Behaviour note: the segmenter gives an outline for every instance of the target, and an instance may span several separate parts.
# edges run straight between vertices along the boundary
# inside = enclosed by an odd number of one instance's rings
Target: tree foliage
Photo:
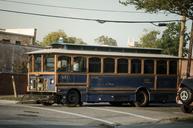
[[[140,45],[141,47],[156,48],[161,48],[163,49],[163,53],[171,55],[176,55],[177,57],[178,53],[179,43],[179,38],[180,24],[172,23],[171,23],[167,25],[167,28],[163,33],[159,39],[158,37],[160,33],[159,32],[154,30],[149,32],[148,32],[140,38]],[[188,40],[188,35],[189,34],[185,33],[185,41],[183,49],[184,51],[184,57],[187,53],[186,44]]]
[[[171,23],[167,25],[167,29],[163,32],[161,39],[159,40],[158,47],[162,48],[164,53],[172,55],[176,55],[177,57],[178,53],[179,46],[180,28],[180,24]],[[188,39],[188,33],[185,33],[185,40],[183,46],[184,44],[183,49],[183,56],[186,56],[187,54],[187,48],[185,47],[187,43]]]
[[[179,37],[180,25],[175,25],[175,23],[170,23],[172,24],[169,24],[167,29],[164,31],[162,36],[160,40],[159,39],[158,47],[162,48],[164,53],[172,55],[178,55],[179,41]]]
[[[102,36],[99,37],[95,39],[95,42],[101,45],[108,45],[113,46],[117,46],[117,41],[114,39],[110,37],[102,35]]]
[[[47,46],[59,40],[60,37],[62,37],[65,43],[73,43],[82,44],[86,44],[82,39],[74,37],[68,37],[66,33],[64,31],[60,30],[56,32],[52,32],[48,34],[48,35],[43,38],[43,42],[41,42],[42,47],[43,46]]]
[[[80,44],[86,44],[81,38],[73,37],[68,37],[67,39],[67,43],[71,43]]]
[[[185,16],[193,20],[193,0],[119,0],[119,2],[125,5],[126,5],[130,4],[135,5],[136,9],[144,9],[146,12],[155,13],[159,11],[166,11],[171,13],[175,13],[176,14]]]
[[[156,48],[157,46],[158,37],[157,36],[161,33],[159,31],[155,31],[155,30],[149,32],[146,30],[145,29],[146,33],[146,34],[141,37],[140,40],[140,45],[138,46],[152,48]]]
[[[43,46],[47,46],[54,42],[56,42],[61,36],[63,38],[66,43],[67,41],[67,37],[66,33],[61,30],[60,30],[56,32],[52,32],[48,34],[48,35],[43,38],[43,42],[40,44]]]

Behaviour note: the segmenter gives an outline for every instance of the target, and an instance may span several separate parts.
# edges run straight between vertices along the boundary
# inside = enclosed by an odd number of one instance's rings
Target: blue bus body
[[[159,76],[155,78],[154,76],[134,76],[118,75],[120,76],[114,75],[106,75],[102,76],[96,75],[90,75],[89,78],[89,83],[88,87],[84,87],[82,88],[80,87],[76,88],[77,87],[66,88],[68,89],[62,88],[61,83],[58,87],[58,91],[56,92],[60,92],[66,95],[70,88],[71,89],[77,89],[79,90],[81,94],[81,98],[82,102],[90,102],[95,103],[100,102],[119,101],[124,102],[135,101],[135,94],[137,90],[138,89],[142,87],[147,89],[151,98],[150,97],[150,102],[165,102],[163,101],[171,102],[175,102],[176,90],[177,80],[177,76],[173,76],[167,77]],[[64,75],[68,80],[64,79],[60,81],[65,81],[72,84],[77,83],[85,84],[87,83],[86,78],[87,80],[87,75]],[[156,84],[157,85],[156,90],[154,86],[154,85]],[[157,79],[157,83],[155,83],[155,79]]]

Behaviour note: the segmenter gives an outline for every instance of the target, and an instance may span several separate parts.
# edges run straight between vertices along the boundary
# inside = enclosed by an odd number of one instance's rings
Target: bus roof
[[[89,45],[81,44],[65,43],[63,39],[64,38],[61,38],[57,41],[52,43],[51,46],[53,48],[59,48],[71,50],[81,50],[86,51],[84,50],[89,51],[97,51],[114,52],[118,52],[129,53],[127,52],[136,53],[146,53],[161,54],[162,50],[163,49],[157,48],[148,48],[132,47],[120,47],[116,46],[100,45]]]
[[[177,59],[180,57],[168,55],[163,54],[159,54],[145,53],[127,53],[117,52],[113,52],[97,51],[90,51],[86,50],[82,51],[80,50],[76,50],[60,49],[53,48],[51,49],[43,49],[35,51],[29,52],[26,54],[65,54],[76,55],[97,56],[108,56],[125,57],[136,57],[153,58],[170,58]]]

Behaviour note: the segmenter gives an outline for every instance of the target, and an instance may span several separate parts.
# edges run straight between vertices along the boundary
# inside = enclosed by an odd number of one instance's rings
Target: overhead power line
[[[12,0],[0,0],[0,1],[12,3],[23,4],[27,5],[31,5],[45,7],[59,8],[68,9],[77,10],[88,11],[103,12],[109,12],[113,13],[111,12],[122,13],[144,13],[146,12],[132,11],[127,11],[113,10],[99,9],[84,8],[71,7],[67,6],[52,5],[46,4],[41,4],[28,2],[24,2]]]
[[[100,23],[104,23],[108,22],[115,23],[160,23],[160,22],[164,23],[173,22],[177,22],[181,20],[167,20],[151,21],[132,21],[116,20],[112,20],[96,19],[85,18],[75,17],[70,17],[55,15],[42,14],[38,13],[25,12],[21,11],[10,10],[2,9],[0,7],[0,11],[14,13],[22,14],[27,15],[39,16],[44,17],[56,18],[67,19],[79,20],[90,21],[96,21]]]

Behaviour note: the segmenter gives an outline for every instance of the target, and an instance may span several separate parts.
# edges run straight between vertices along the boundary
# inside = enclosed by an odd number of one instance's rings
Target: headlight
[[[31,91],[33,89],[33,85],[31,85],[30,88]]]
[[[30,84],[33,84],[33,80],[30,80]]]
[[[50,81],[50,84],[54,84],[54,80],[52,78]]]

